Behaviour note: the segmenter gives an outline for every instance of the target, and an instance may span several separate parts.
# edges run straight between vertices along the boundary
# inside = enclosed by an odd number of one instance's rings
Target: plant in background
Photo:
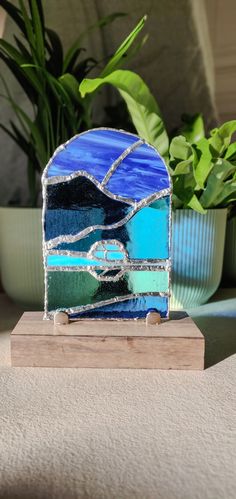
[[[96,24],[91,26],[84,32],[80,36],[64,55],[61,41],[57,33],[45,26],[43,9],[41,0],[18,1],[19,7],[6,0],[0,0],[0,4],[16,24],[20,32],[20,36],[14,36],[15,46],[2,39],[0,41],[0,57],[8,67],[23,89],[31,104],[31,111],[27,114],[23,108],[19,106],[10,93],[6,82],[2,77],[6,98],[14,111],[17,121],[11,121],[9,128],[4,124],[0,125],[3,130],[17,143],[27,156],[28,164],[28,175],[31,203],[32,207],[37,204],[39,189],[37,185],[37,172],[40,173],[52,155],[56,147],[77,133],[95,126],[92,119],[92,95],[82,98],[78,91],[78,84],[89,74],[92,69],[99,71],[100,63],[90,56],[86,56],[82,43],[85,37],[93,30],[104,26],[125,15],[124,13],[115,13],[102,19]],[[103,76],[107,75],[131,59],[140,48],[145,41],[146,37],[134,44],[135,39],[144,25],[144,17],[126,39],[106,65],[101,74]]]
[[[211,130],[210,135],[207,139],[205,134],[202,116],[198,115],[188,122],[182,130],[182,135],[173,138],[170,147],[170,166],[173,182],[176,205],[187,206],[203,213],[209,208],[222,207],[228,207],[236,198],[236,142],[231,143],[232,137],[236,129],[236,120],[224,123],[221,127]]]
[[[143,80],[135,72],[124,70],[116,70],[108,75],[104,75],[94,79],[84,79],[80,85],[80,92],[82,97],[95,92],[104,84],[109,83],[117,89],[126,103],[132,120],[138,134],[157,148],[168,163],[173,185],[173,208],[190,208],[204,214],[208,208],[223,207],[229,207],[236,199],[236,142],[231,143],[233,134],[236,130],[236,120],[228,122],[210,132],[210,136],[206,138],[203,120],[200,114],[193,117],[184,117],[185,122],[179,134],[170,141],[156,100]]]

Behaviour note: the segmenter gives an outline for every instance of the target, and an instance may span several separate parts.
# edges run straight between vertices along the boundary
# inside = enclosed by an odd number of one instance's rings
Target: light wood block
[[[140,368],[200,370],[204,368],[204,352],[205,344],[203,335],[189,316],[175,320],[166,321],[159,325],[146,325],[145,321],[125,321],[89,320],[73,321],[66,325],[54,325],[52,320],[43,320],[43,312],[25,312],[17,324],[11,335],[11,356],[12,366],[19,367],[78,367],[101,368]]]

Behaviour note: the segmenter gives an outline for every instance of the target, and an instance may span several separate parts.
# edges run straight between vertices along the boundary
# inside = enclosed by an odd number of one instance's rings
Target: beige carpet
[[[235,499],[236,495],[236,405],[235,396],[236,374],[236,356],[231,354],[236,351],[236,300],[230,299],[203,307],[194,313],[206,336],[207,342],[207,369],[203,372],[177,372],[126,370],[53,369],[11,368],[9,364],[9,337],[6,331],[19,314],[19,310],[10,304],[5,297],[0,302],[2,316],[0,341],[0,498],[43,499],[96,499]]]

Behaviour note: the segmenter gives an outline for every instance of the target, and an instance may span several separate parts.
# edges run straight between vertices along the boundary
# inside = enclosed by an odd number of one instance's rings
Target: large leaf
[[[188,207],[195,211],[196,211],[202,214],[206,214],[207,210],[204,209],[201,204],[196,195],[194,194],[188,203]]]
[[[214,129],[211,133],[212,136],[209,140],[211,150],[215,158],[216,157],[221,156],[226,150],[230,144],[232,136],[236,131],[236,120],[232,120],[223,124],[220,128],[216,129]]]
[[[205,138],[205,132],[203,119],[201,114],[199,114],[192,116],[188,116],[184,115],[183,119],[185,123],[183,127],[181,129],[181,135],[185,136],[186,140],[191,144],[195,143],[202,139],[204,136]]]
[[[222,205],[230,198],[236,197],[236,179],[232,179],[230,180],[225,182],[221,192],[220,193],[216,199],[216,205]]]
[[[139,22],[134,29],[128,36],[116,51],[114,55],[109,61],[108,63],[103,70],[100,76],[102,78],[106,77],[107,76],[112,72],[120,67],[120,64],[124,56],[126,56],[128,50],[131,46],[141,30],[143,29],[147,16],[145,15]]]
[[[81,83],[79,88],[83,98],[88,93],[94,93],[98,88],[107,83],[113,85],[120,93],[126,103],[134,125],[139,135],[157,148],[160,153],[165,157],[168,157],[168,144],[169,146],[168,136],[164,124],[160,115],[160,111],[155,99],[149,89],[140,76],[133,72],[126,70],[117,70],[103,78],[89,79],[84,79]]]
[[[202,138],[194,147],[196,153],[194,161],[194,175],[197,183],[201,189],[204,189],[206,180],[210,173],[213,167],[213,160],[210,148],[209,142],[206,138]]]
[[[73,100],[77,102],[80,101],[80,96],[78,92],[78,83],[75,77],[72,75],[68,73],[66,73],[59,78],[59,81],[62,85],[67,91],[70,95]]]
[[[172,139],[169,150],[171,159],[177,159],[183,161],[189,159],[190,156],[192,156],[192,148],[190,144],[189,144],[184,136],[177,136]]]
[[[216,206],[219,204],[219,199],[221,198],[222,192],[224,188],[224,181],[234,174],[236,170],[236,166],[224,159],[218,159],[211,172],[208,178],[206,187],[203,193],[200,198],[200,201],[203,207],[208,208]]]
[[[189,203],[194,195],[194,191],[196,183],[192,172],[190,172],[190,173],[172,177],[173,187],[173,191],[175,195],[178,199],[182,201],[184,207],[187,207]]]
[[[177,165],[173,171],[172,168],[169,167],[170,171],[171,169],[171,174],[172,176],[176,176],[190,173],[192,170],[192,166],[193,160],[191,156],[189,159],[178,162]]]

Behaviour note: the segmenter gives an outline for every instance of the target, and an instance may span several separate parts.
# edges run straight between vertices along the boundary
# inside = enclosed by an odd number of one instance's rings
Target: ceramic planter
[[[224,283],[232,284],[236,283],[236,217],[231,218],[233,219],[228,220],[227,225],[226,231],[225,252],[224,256],[223,277]]]
[[[220,282],[222,271],[226,223],[227,209],[210,209],[205,216],[190,210],[177,210],[173,214],[173,241],[172,293],[171,304],[171,309],[186,309],[198,306],[208,301],[217,289]]]
[[[42,309],[44,289],[43,278],[42,245],[41,214],[41,209],[33,208],[0,208],[0,244],[1,278],[3,288],[10,298],[23,305],[28,309]]]

